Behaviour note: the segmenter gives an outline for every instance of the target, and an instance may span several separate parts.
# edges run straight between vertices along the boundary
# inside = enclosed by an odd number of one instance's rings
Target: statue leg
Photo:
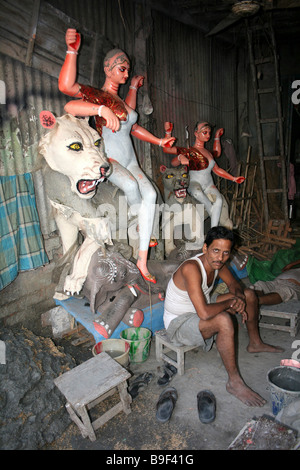
[[[155,277],[150,274],[147,267],[147,260],[149,244],[153,229],[153,225],[155,214],[155,204],[157,196],[156,192],[150,181],[137,164],[133,164],[128,167],[138,183],[139,189],[142,199],[138,215],[139,225],[139,252],[137,265],[145,279],[151,282],[156,282]]]
[[[87,276],[89,264],[93,254],[99,249],[99,244],[92,239],[86,237],[83,242],[76,254],[73,264],[73,268],[71,274],[66,277],[64,285],[64,290],[70,294],[79,293]]]
[[[138,215],[140,205],[142,201],[138,183],[132,173],[125,168],[117,162],[113,160],[113,171],[108,180],[114,184],[121,189],[124,193],[128,204],[130,208],[134,215]]]
[[[209,215],[211,216],[212,210],[212,204],[211,202],[203,191],[201,186],[199,182],[195,181],[191,181],[188,188],[188,193],[196,199],[196,200],[204,205]]]
[[[117,162],[113,162],[113,173],[108,179],[122,190],[126,197],[129,206],[133,214],[138,214],[139,234],[139,249],[137,265],[145,279],[151,282],[156,282],[155,278],[148,272],[147,265],[147,259],[149,244],[153,228],[153,224],[155,213],[155,204],[157,195],[155,190],[146,176],[136,162],[130,163],[127,170]]]
[[[57,209],[54,209],[55,213],[55,221],[61,237],[63,250],[64,255],[74,244],[78,238],[78,234],[79,230],[77,225],[73,224],[60,213],[59,213]]]
[[[222,209],[223,204],[223,200],[221,195],[219,191],[218,191],[216,187],[210,187],[206,192],[206,193],[208,197],[212,202],[211,219],[211,227],[214,227],[219,225],[220,217]]]

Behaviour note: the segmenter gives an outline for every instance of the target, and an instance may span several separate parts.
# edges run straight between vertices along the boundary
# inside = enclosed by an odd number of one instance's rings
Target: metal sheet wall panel
[[[0,54],[0,80],[4,80],[6,91],[6,104],[0,105],[1,132],[0,147],[0,175],[5,176],[34,172],[37,159],[37,148],[39,140],[46,130],[39,123],[39,114],[44,109],[49,110],[58,116],[63,114],[67,98],[59,92],[56,79],[31,67],[27,67],[22,63],[9,57]],[[43,234],[48,235],[57,228],[51,215],[51,209],[46,197],[40,171],[34,175],[37,205]]]
[[[236,140],[236,103],[235,52],[234,48],[228,49],[214,39],[205,38],[202,33],[169,19],[161,14],[153,13],[153,31],[150,54],[152,58],[151,68],[149,69],[150,95],[154,105],[153,120],[153,131],[163,135],[165,121],[170,121],[174,123],[174,129],[173,133],[178,139],[178,145],[186,145],[186,139],[185,127],[189,127],[189,144],[194,143],[194,126],[197,121],[209,121],[217,127],[224,127],[226,136]],[[152,152],[156,162],[156,173],[157,175],[160,162],[170,166],[170,157],[154,147]]]

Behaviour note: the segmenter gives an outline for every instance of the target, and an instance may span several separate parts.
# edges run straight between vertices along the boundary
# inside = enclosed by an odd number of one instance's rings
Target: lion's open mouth
[[[185,198],[187,195],[186,189],[179,189],[174,191],[176,197],[179,198]]]
[[[78,191],[82,194],[87,194],[95,190],[98,184],[104,181],[105,179],[105,177],[103,175],[100,179],[94,180],[81,180],[77,183],[77,187]]]

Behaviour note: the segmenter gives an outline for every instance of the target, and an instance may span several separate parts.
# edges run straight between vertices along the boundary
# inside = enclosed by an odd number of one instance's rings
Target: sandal
[[[214,421],[216,414],[216,399],[213,393],[207,390],[206,390],[199,392],[197,395],[197,403],[198,415],[201,422],[207,424],[205,423],[210,423]]]
[[[142,374],[141,374],[133,380],[133,382],[129,385],[128,389],[128,393],[131,395],[132,399],[136,398],[136,397],[139,393],[139,391],[143,390],[150,382],[152,380],[153,374],[146,372]]]
[[[155,284],[157,282],[155,276],[151,275],[149,272],[145,274],[138,268],[140,272],[140,273],[144,279],[145,280],[147,281]]]
[[[168,384],[171,380],[173,376],[177,373],[177,368],[173,366],[170,364],[165,364],[164,367],[164,375],[158,379],[157,383],[159,386],[163,386]]]
[[[156,418],[159,422],[164,423],[170,420],[178,398],[177,390],[172,387],[168,387],[160,394],[159,399],[156,406]]]

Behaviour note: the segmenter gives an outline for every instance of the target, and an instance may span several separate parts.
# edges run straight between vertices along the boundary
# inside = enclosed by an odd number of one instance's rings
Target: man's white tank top
[[[167,286],[165,301],[164,302],[164,325],[166,329],[167,329],[171,321],[179,315],[192,312],[196,313],[196,310],[187,292],[180,289],[175,285],[173,279],[173,274]],[[204,254],[202,252],[200,255],[196,255],[188,260],[196,260],[198,263],[201,271],[202,277],[202,290],[205,296],[207,303],[210,303],[210,293],[213,289],[215,280],[218,275],[218,270],[215,271],[214,279],[210,287],[207,286],[207,277],[205,269],[201,260],[198,258]]]

